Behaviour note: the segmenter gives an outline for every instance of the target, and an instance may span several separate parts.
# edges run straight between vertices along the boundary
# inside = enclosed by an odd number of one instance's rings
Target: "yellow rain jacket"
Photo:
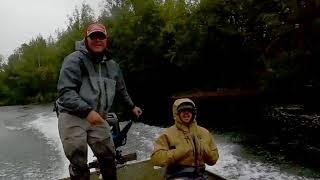
[[[173,116],[175,121],[174,125],[164,130],[164,131],[156,141],[155,144],[154,149],[151,156],[151,160],[155,166],[161,166],[179,165],[184,166],[204,166],[205,163],[209,165],[214,165],[219,157],[218,150],[213,138],[210,132],[206,129],[202,127],[197,125],[196,120],[196,114],[193,115],[193,120],[189,126],[184,125],[177,114],[177,110],[178,106],[185,102],[191,103],[195,106],[194,102],[187,98],[183,98],[175,101],[173,105]]]

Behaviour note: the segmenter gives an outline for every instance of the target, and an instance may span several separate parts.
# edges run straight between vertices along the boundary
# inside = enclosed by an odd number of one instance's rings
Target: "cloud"
[[[67,17],[72,14],[76,6],[80,7],[83,2],[87,2],[93,8],[97,16],[99,11],[99,7],[102,3],[101,0],[90,0],[86,1],[78,0],[1,0],[0,13],[0,22],[1,26],[0,31],[0,53],[6,57],[13,53],[14,49],[19,47],[21,44],[26,43],[40,34],[46,38],[50,35],[55,35],[55,31],[58,29],[64,29],[67,24]]]

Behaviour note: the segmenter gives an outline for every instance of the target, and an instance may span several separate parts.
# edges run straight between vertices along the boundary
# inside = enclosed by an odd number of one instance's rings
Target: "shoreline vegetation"
[[[269,0],[265,1],[251,0],[232,2],[220,0],[210,1],[157,1],[153,0],[139,1],[120,0],[115,2],[105,2],[105,6],[96,19],[90,6],[84,3],[81,7],[76,8],[68,20],[67,28],[46,39],[40,35],[21,45],[6,60],[0,54],[0,101],[2,105],[26,104],[31,103],[53,101],[56,97],[56,83],[63,58],[74,50],[74,42],[82,39],[85,27],[92,21],[99,21],[107,25],[109,34],[110,45],[109,52],[121,66],[128,82],[128,89],[138,98],[145,97],[135,91],[143,91],[143,94],[165,93],[164,97],[193,88],[202,89],[217,89],[221,88],[232,89],[257,89],[277,94],[277,92],[303,94],[306,89],[315,93],[320,89],[319,56],[318,50],[320,46],[320,2],[316,0],[304,1],[291,0],[284,2]],[[157,88],[151,88],[150,92],[146,92],[150,84]],[[165,83],[163,88],[160,82]]]

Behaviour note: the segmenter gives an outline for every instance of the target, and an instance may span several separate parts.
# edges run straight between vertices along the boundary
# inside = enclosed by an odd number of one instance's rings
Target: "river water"
[[[65,158],[58,133],[56,116],[51,106],[37,106],[30,105],[26,106],[12,106],[0,107],[0,179],[57,179],[68,176],[68,160]],[[220,153],[220,158],[216,165],[206,168],[229,179],[239,179],[243,180],[256,179],[320,179],[320,172],[289,161],[277,153],[268,152],[258,147],[251,147],[241,144],[241,140],[237,139],[242,136],[234,136],[234,133],[213,133]],[[153,142],[163,130],[162,128],[151,126],[141,123],[134,123],[129,132],[127,145],[122,147],[123,153],[137,152],[138,156],[138,160],[143,160],[148,158],[153,148]],[[87,158],[91,161],[94,159],[91,150]]]

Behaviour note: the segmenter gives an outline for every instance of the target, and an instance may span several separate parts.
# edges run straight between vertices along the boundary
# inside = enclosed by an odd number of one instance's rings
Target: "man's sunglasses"
[[[190,108],[186,108],[178,110],[178,113],[185,112],[189,112],[193,113],[194,111],[194,109]]]
[[[106,35],[100,32],[93,32],[95,33],[91,33],[89,36],[90,39],[93,40],[105,40],[107,38]]]

